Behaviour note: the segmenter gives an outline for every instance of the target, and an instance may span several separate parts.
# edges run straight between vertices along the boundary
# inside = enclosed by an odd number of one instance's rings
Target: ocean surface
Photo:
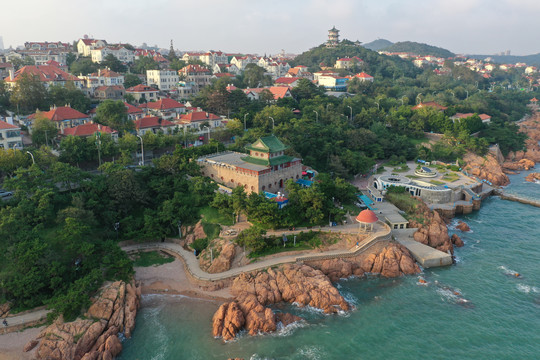
[[[290,311],[304,318],[304,322],[282,329],[274,334],[253,337],[242,335],[234,341],[225,343],[211,336],[211,318],[219,303],[179,296],[157,295],[144,295],[133,336],[124,342],[124,349],[119,359],[130,360],[224,359],[237,357],[247,359],[524,359],[540,359],[540,208],[492,197],[484,202],[481,211],[454,219],[453,226],[460,218],[470,225],[472,232],[464,233],[451,229],[463,238],[466,246],[456,249],[457,264],[449,267],[425,270],[420,276],[411,276],[394,279],[349,279],[338,282],[339,291],[357,308],[349,313],[337,315],[325,315],[312,309],[300,309],[293,306],[275,307],[279,311]],[[524,182],[527,172],[512,176],[507,192],[540,200],[540,184]],[[427,285],[418,282],[420,278],[426,279]]]

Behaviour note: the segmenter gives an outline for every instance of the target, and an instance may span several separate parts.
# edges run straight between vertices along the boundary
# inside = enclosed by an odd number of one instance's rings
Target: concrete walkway
[[[418,229],[412,228],[407,229],[393,230],[393,234],[397,241],[408,249],[416,260],[422,267],[427,268],[451,265],[453,262],[451,255],[448,254],[418,242],[413,239],[413,234]]]
[[[349,249],[342,249],[303,255],[285,255],[255,262],[241,267],[231,269],[221,273],[210,274],[200,269],[199,262],[194,253],[186,250],[180,244],[170,243],[150,243],[133,245],[122,247],[123,250],[129,253],[136,252],[142,250],[164,250],[178,255],[184,262],[188,270],[193,277],[199,280],[206,281],[216,281],[228,279],[240,275],[241,273],[254,271],[289,263],[301,263],[305,261],[322,260],[334,258],[353,257],[365,251],[375,243],[381,240],[390,240],[390,229],[386,224],[379,223],[381,230],[375,233],[362,241],[359,245]],[[358,231],[357,225],[355,230]],[[287,232],[288,234],[293,232]]]
[[[9,316],[5,319],[8,323],[7,327],[0,323],[0,334],[5,334],[11,332],[18,331],[28,326],[33,326],[39,323],[45,322],[48,313],[52,310],[42,309],[39,310],[26,312],[19,315]]]

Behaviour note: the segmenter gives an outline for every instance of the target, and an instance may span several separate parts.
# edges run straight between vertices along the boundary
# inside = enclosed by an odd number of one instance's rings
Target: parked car
[[[13,196],[13,192],[2,189],[0,189],[0,199],[3,199],[8,198],[12,196]]]

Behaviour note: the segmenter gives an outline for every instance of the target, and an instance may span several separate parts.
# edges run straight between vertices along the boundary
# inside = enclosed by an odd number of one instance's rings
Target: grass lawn
[[[416,145],[414,146],[421,144],[430,142],[428,141],[430,140],[426,137],[424,137],[420,139],[412,139],[410,140],[412,144]]]
[[[173,262],[174,258],[170,256],[161,253],[157,251],[150,251],[148,252],[140,252],[135,255],[134,264],[135,267],[145,267],[162,265],[163,264]]]
[[[442,180],[444,180],[448,182],[454,182],[460,179],[460,176],[458,174],[452,173],[450,173],[442,177]]]
[[[224,214],[220,213],[217,209],[210,206],[206,206],[200,210],[200,214],[203,218],[203,222],[214,224],[219,224],[227,226],[232,226],[233,224],[232,214]]]
[[[405,164],[406,165],[401,165],[403,166],[393,168],[393,172],[394,171],[399,173],[400,172],[406,172],[410,170],[410,168]]]
[[[362,209],[353,204],[347,204],[343,205],[344,210],[349,212],[351,216],[357,216]]]
[[[204,231],[207,236],[208,240],[210,241],[218,237],[222,226],[218,225],[220,224],[208,223],[203,220],[202,224]]]
[[[407,178],[415,179],[419,179],[422,178],[416,175],[406,175]]]
[[[443,185],[446,183],[441,181],[435,180],[430,180],[430,183],[436,185]]]

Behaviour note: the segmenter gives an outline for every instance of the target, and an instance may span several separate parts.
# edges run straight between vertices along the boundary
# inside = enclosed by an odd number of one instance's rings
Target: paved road
[[[333,250],[324,252],[301,255],[286,255],[259,261],[240,267],[231,269],[221,273],[212,274],[204,272],[199,266],[199,262],[193,253],[184,249],[181,245],[173,243],[150,243],[133,245],[122,247],[125,252],[135,252],[140,250],[155,249],[167,250],[179,255],[185,263],[187,268],[191,275],[200,280],[207,281],[217,281],[226,279],[237,276],[242,273],[249,272],[283,264],[300,262],[310,260],[355,256],[380,239],[386,237],[390,234],[390,227],[380,223],[380,230],[361,242],[361,244],[350,249]]]

